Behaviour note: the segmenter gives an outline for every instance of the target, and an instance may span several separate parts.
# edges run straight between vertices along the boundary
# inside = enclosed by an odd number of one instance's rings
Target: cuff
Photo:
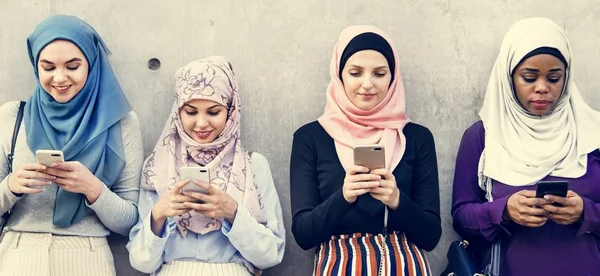
[[[581,218],[582,219],[581,224],[576,234],[576,237],[579,237],[585,234],[589,234],[600,226],[600,211],[597,207],[595,203],[591,200],[585,197],[582,197],[583,203],[583,210]]]
[[[246,230],[251,229],[256,222],[247,209],[243,205],[238,203],[238,207],[236,215],[233,223],[229,222],[227,219],[223,219],[223,224],[221,229],[222,233],[230,239],[240,240],[247,236]]]
[[[8,179],[10,175],[10,174],[1,182],[0,183],[0,197],[2,197],[2,201],[1,199],[0,202],[8,201],[9,205],[10,205],[7,209],[7,210],[11,208],[22,196],[18,196],[9,189],[8,184]]]
[[[109,188],[105,185],[103,185],[103,190],[102,190],[100,195],[99,196],[93,204],[89,204],[89,203],[86,198],[85,202],[86,206],[95,211],[99,209],[104,205],[108,198],[110,193],[112,193]]]

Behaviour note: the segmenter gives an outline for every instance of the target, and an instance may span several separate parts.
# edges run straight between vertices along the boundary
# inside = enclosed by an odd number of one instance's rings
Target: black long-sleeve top
[[[338,158],[333,140],[319,123],[315,121],[305,125],[297,130],[294,134],[291,157],[290,172],[290,189],[293,218],[292,231],[296,241],[301,248],[308,250],[329,239],[333,235],[357,233],[367,233],[378,234],[383,232],[385,205],[367,193],[358,197],[354,203],[350,204],[343,198],[342,189],[345,172]],[[408,240],[424,250],[431,251],[438,244],[441,234],[441,228],[437,161],[433,136],[427,128],[414,123],[408,123],[403,130],[406,140],[406,149],[401,161],[393,171],[400,192],[399,207],[395,210],[389,209],[387,232],[399,231],[404,233]]]

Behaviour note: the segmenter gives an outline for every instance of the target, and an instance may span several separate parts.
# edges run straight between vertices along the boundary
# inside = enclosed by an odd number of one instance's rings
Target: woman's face
[[[63,40],[55,40],[43,48],[39,55],[37,67],[38,67],[39,82],[44,90],[54,98],[54,100],[60,103],[67,103],[81,91],[85,84],[87,79],[89,68],[88,62],[79,48],[71,42]]]
[[[546,115],[550,113],[560,98],[564,86],[565,78],[565,65],[557,58],[548,54],[540,54],[528,58],[521,63],[513,72],[513,82],[515,93],[519,102],[526,110],[535,115]]]
[[[363,50],[353,54],[347,61],[342,71],[342,76],[341,76],[346,94],[352,103],[361,110],[370,110],[382,101],[388,92],[389,86],[391,82],[391,73],[386,58],[380,53],[374,50]]]
[[[224,129],[226,124],[228,112],[227,108],[220,104],[210,100],[200,99],[194,99],[185,103],[180,110],[180,116],[183,128],[190,137],[200,144],[205,144],[213,142],[221,133]]]

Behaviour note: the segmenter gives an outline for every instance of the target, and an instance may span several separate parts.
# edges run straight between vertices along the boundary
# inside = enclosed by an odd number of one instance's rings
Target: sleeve
[[[7,102],[0,107],[0,118],[7,123],[0,126],[0,179],[3,179],[0,183],[0,216],[10,210],[21,197],[16,196],[15,194],[11,192],[8,186],[9,167],[8,154],[10,153],[10,149],[14,125],[18,111],[18,102]],[[25,134],[22,127],[20,131],[21,136]],[[19,138],[24,139],[24,136]]]
[[[579,237],[585,234],[593,234],[600,237],[600,204],[596,203],[588,198],[582,197],[583,201],[583,208],[582,221],[578,231],[576,235]]]
[[[159,195],[155,192],[142,189],[139,195],[138,212],[139,210],[139,221],[132,229],[129,236],[130,240],[126,246],[129,252],[129,259],[132,267],[144,273],[154,273],[164,262],[164,252],[168,238],[175,230],[175,224],[173,219],[169,218],[166,220],[161,237],[157,237],[152,231],[151,226],[151,211],[153,207],[158,200]]]
[[[455,172],[453,186],[453,202],[452,209],[453,225],[456,232],[463,237],[474,236],[480,237],[489,242],[493,242],[500,230],[505,231],[501,224],[503,215],[509,195],[502,198],[497,198],[492,202],[488,202],[485,198],[485,193],[479,186],[477,173],[479,160],[484,147],[484,143],[483,126],[474,125],[465,131],[459,147],[455,165]]]
[[[318,185],[316,166],[316,148],[312,137],[307,137],[299,130],[294,135],[292,147],[290,167],[290,191],[292,212],[293,216],[292,220],[292,232],[297,243],[302,249],[307,250],[316,246],[331,236],[340,219],[351,209],[352,205],[344,199],[341,189],[322,202],[320,196]]]
[[[128,116],[121,120],[121,126],[126,164],[117,181],[110,189],[105,186],[102,192],[96,201],[92,204],[88,204],[88,207],[95,211],[96,214],[105,227],[114,232],[126,236],[138,219],[138,214],[136,206],[136,202],[139,194],[140,176],[141,168],[143,161],[143,146],[140,127],[138,119],[134,112],[130,112]]]
[[[254,179],[258,185],[258,191],[263,203],[267,221],[266,225],[260,224],[243,205],[239,204],[236,216],[232,225],[226,220],[221,230],[231,243],[245,259],[252,263],[256,268],[265,269],[277,265],[282,261],[285,249],[285,231],[281,207],[278,195],[273,180],[267,159],[263,156],[256,152],[252,155]]]
[[[421,141],[416,152],[416,158],[413,170],[413,181],[411,195],[400,191],[400,196],[398,208],[394,210],[389,209],[388,227],[394,229],[399,229],[406,234],[407,238],[417,246],[425,250],[430,251],[434,249],[440,239],[442,230],[441,228],[439,186],[438,170],[435,145],[432,133],[427,128],[425,133],[419,137]]]

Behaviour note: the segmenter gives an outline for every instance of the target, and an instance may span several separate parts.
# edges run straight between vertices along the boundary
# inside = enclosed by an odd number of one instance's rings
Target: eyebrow
[[[384,66],[380,66],[373,69],[375,70],[384,69],[388,69],[388,66],[382,65]],[[358,65],[350,64],[349,66],[355,67],[358,68],[364,69],[364,67]]]
[[[79,58],[76,57],[71,59],[64,63],[70,63],[78,61],[83,61]],[[53,62],[43,59],[39,61],[42,63],[53,64],[54,64]]]
[[[522,71],[533,72],[540,72],[540,70],[532,68],[523,68]],[[553,68],[555,69],[551,69],[548,71],[553,72],[559,72],[564,70],[561,68]]]
[[[208,108],[207,109],[207,110],[210,109],[217,107],[223,107],[223,106],[219,104],[216,104]],[[183,105],[197,110],[198,108],[186,103]]]

